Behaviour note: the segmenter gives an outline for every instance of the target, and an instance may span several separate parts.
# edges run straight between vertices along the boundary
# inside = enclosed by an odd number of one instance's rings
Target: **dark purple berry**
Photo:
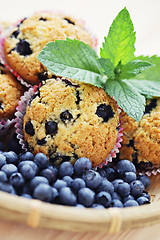
[[[144,197],[140,197],[136,199],[138,200],[137,201],[139,205],[149,204],[151,202],[147,199],[149,198]]]
[[[74,167],[75,173],[79,176],[80,176],[84,173],[92,168],[92,164],[90,160],[88,158],[82,157],[84,158],[80,158],[75,162]]]
[[[85,187],[86,188],[81,188],[78,193],[78,202],[86,207],[91,207],[93,204],[95,200],[95,192],[90,189]]]
[[[112,107],[109,105],[104,104],[100,104],[97,108],[96,113],[98,116],[99,117],[103,118],[103,122],[106,122],[115,115],[114,114]]]
[[[96,197],[96,201],[97,203],[102,205],[107,208],[110,206],[112,200],[111,195],[107,192],[101,191],[103,192],[99,192]]]
[[[150,186],[151,182],[149,177],[145,175],[140,175],[138,176],[138,180],[140,180],[143,184],[145,188],[148,188]]]
[[[110,207],[115,207],[122,208],[123,207],[123,203],[119,200],[117,199],[113,199],[110,205]]]
[[[85,181],[84,180],[80,178],[77,178],[73,180],[71,184],[71,190],[72,188],[73,192],[78,193],[78,191],[82,188],[86,187]]]
[[[20,40],[17,44],[15,50],[21,55],[26,56],[32,54],[32,49],[30,47],[29,41],[28,43],[26,40]]]
[[[17,167],[13,164],[6,164],[2,166],[1,171],[4,171],[6,174],[8,178],[14,173],[18,172],[18,171]]]
[[[59,194],[59,202],[62,204],[71,206],[75,206],[77,203],[77,198],[75,194],[73,193],[69,187],[64,187],[60,189]]]
[[[57,123],[54,121],[50,121],[45,124],[46,134],[52,134],[50,135],[56,134],[58,127],[57,128]]]
[[[47,156],[43,153],[37,153],[35,156],[34,161],[39,168],[42,169],[46,168],[48,166],[49,162]]]
[[[140,197],[142,193],[145,189],[144,185],[143,184],[140,180],[136,180],[130,183],[132,184],[130,184],[131,190],[131,194],[136,198]]]
[[[60,177],[68,176],[72,176],[74,171],[73,166],[70,162],[64,162],[60,165],[59,172]]]
[[[124,207],[129,207],[136,206],[140,205],[136,202],[138,201],[133,200],[129,200],[124,203]]]
[[[38,186],[34,189],[33,193],[33,197],[40,200],[47,202],[51,202],[52,200],[52,190],[51,186],[48,186],[50,185],[43,183],[42,183],[38,184]]]
[[[71,113],[67,110],[63,112],[60,114],[60,117],[61,121],[65,122],[63,123],[70,121],[72,118],[73,120],[73,117]]]
[[[25,132],[31,136],[34,136],[35,133],[33,125],[31,122],[32,121],[28,121],[25,125]]]
[[[102,178],[99,173],[93,170],[89,170],[85,172],[82,177],[86,184],[86,186],[92,189],[94,189],[98,187],[100,185]]]

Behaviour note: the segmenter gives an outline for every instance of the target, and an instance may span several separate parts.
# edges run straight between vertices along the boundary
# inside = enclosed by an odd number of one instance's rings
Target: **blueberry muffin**
[[[23,94],[25,90],[23,86],[12,76],[10,72],[3,67],[4,66],[0,64],[0,121],[3,119],[8,119],[12,118],[16,110],[17,105],[20,98]]]
[[[59,164],[64,161],[69,161],[74,163],[76,159],[83,157],[89,158],[92,162],[94,167],[102,163],[114,147],[117,138],[118,130],[119,116],[115,102],[107,95],[103,89],[84,83],[63,78],[47,79],[44,84],[39,89],[35,95],[29,100],[23,124],[24,137],[27,148],[35,154],[42,152],[48,156],[52,164]]]
[[[123,138],[122,146],[120,150],[120,156],[119,154],[120,159],[128,159],[135,163],[138,168],[145,170],[151,170],[154,168],[159,168],[160,160],[160,98],[155,98],[151,99],[147,99],[147,101],[144,114],[142,118],[139,123],[134,120],[126,114],[127,113],[122,112],[122,116]]]
[[[28,18],[26,18],[17,25],[6,39],[4,45],[4,49],[6,58],[9,64],[23,79],[29,83],[33,84],[37,83],[41,80],[44,80],[52,76],[46,69],[38,60],[36,57],[43,47],[49,42],[57,40],[64,40],[67,38],[80,40],[93,47],[93,40],[91,36],[81,23],[77,20],[72,18],[65,15],[48,12],[39,12]]]

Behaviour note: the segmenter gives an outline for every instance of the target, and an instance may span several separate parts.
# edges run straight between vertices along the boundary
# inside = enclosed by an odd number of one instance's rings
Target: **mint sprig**
[[[109,33],[104,42],[100,51],[101,58],[99,58],[95,51],[86,44],[78,40],[73,40],[69,39],[63,40],[58,40],[48,43],[42,50],[37,57],[45,67],[56,75],[71,78],[103,88],[107,93],[117,101],[119,107],[123,109],[127,114],[137,121],[139,121],[143,115],[145,103],[145,97],[150,97],[159,96],[158,90],[160,83],[157,76],[155,80],[153,76],[160,67],[160,59],[154,55],[152,58],[140,56],[136,58],[134,55],[135,49],[134,45],[135,43],[135,34],[133,25],[129,13],[125,7],[119,13],[113,22],[110,28]]]

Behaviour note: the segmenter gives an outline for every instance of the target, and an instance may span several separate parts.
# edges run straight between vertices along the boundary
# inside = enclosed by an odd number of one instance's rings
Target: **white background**
[[[152,55],[156,54],[160,56],[160,0],[42,0],[13,0],[0,0],[0,21],[15,21],[31,14],[36,11],[43,10],[61,10],[74,16],[78,18],[83,18],[86,22],[88,27],[95,33],[99,40],[99,45],[100,47],[105,35],[107,36],[109,28],[113,20],[121,9],[125,7],[129,10],[134,26],[136,33],[136,54]]]

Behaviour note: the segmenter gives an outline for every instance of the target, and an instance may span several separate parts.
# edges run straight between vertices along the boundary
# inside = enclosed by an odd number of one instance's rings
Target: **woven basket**
[[[8,194],[9,193],[0,192],[0,219],[4,221],[12,221],[25,224],[32,227],[41,227],[49,229],[54,229],[64,231],[64,230],[78,232],[95,232],[116,233],[128,230],[132,230],[138,228],[142,228],[148,226],[154,225],[160,223],[160,204],[159,200],[160,184],[160,175],[159,174],[151,177],[151,185],[148,190],[151,196],[152,203],[148,205],[138,206],[139,207],[117,208],[110,208],[105,210],[93,209],[84,209],[72,207],[44,203],[38,200],[32,200]]]

